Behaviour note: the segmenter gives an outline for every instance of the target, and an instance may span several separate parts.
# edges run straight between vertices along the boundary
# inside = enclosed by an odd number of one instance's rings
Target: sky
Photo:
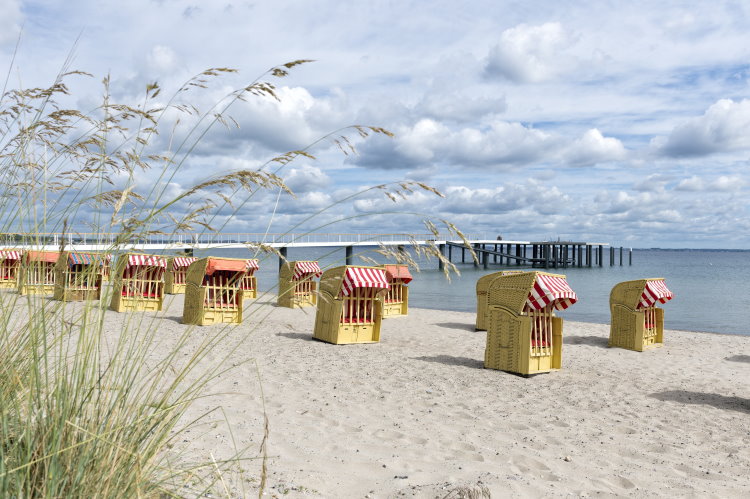
[[[89,72],[94,78],[72,78],[70,85],[75,107],[94,110],[102,95],[101,79],[110,74],[112,98],[120,102],[141,103],[147,83],[159,82],[164,102],[190,77],[210,67],[233,67],[239,72],[223,76],[188,97],[202,110],[278,65],[303,58],[315,61],[292,68],[288,77],[273,80],[280,100],[252,96],[227,110],[240,128],[213,127],[194,148],[179,174],[170,180],[169,192],[179,193],[205,178],[243,168],[259,168],[276,155],[306,147],[315,159],[301,157],[277,170],[296,197],[271,191],[256,194],[223,222],[227,231],[401,233],[424,233],[421,219],[447,219],[469,235],[516,240],[576,240],[634,247],[750,249],[750,174],[750,2],[742,1],[465,1],[184,1],[178,0],[80,1],[0,1],[0,65],[9,75],[9,86],[48,86],[70,57],[69,68]],[[393,203],[372,185],[414,180],[438,189],[446,198],[418,190]],[[361,138],[347,125],[381,126],[395,135]],[[357,153],[342,154],[333,139],[343,134],[354,143]],[[141,190],[159,181],[146,172],[137,180]],[[163,133],[153,147],[165,149],[175,142]]]

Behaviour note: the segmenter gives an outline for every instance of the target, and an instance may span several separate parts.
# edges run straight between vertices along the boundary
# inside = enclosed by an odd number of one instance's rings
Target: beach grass
[[[112,289],[105,286],[99,301],[66,302],[7,289],[0,293],[0,497],[145,497],[218,495],[246,495],[247,491],[225,481],[224,474],[241,469],[253,476],[247,480],[262,496],[267,476],[267,418],[262,443],[252,448],[242,448],[234,442],[231,457],[217,460],[211,455],[197,459],[185,452],[186,432],[201,426],[205,415],[221,410],[216,406],[186,421],[186,410],[210,391],[211,383],[238,364],[227,361],[252,331],[251,326],[238,337],[230,326],[215,328],[195,342],[196,328],[188,325],[167,341],[160,333],[161,314],[125,313],[120,330],[113,332],[107,318]],[[363,138],[371,134],[392,135],[381,127],[356,125],[330,133],[308,147],[274,156],[258,169],[232,171],[202,179],[174,194],[171,187],[202,138],[215,126],[233,127],[229,107],[247,98],[278,98],[273,80],[287,76],[290,69],[310,61],[298,60],[272,68],[202,112],[184,96],[211,86],[213,80],[235,70],[215,67],[195,75],[166,99],[157,83],[146,84],[138,106],[114,103],[109,75],[102,80],[102,103],[89,113],[73,108],[68,81],[91,76],[64,68],[50,87],[4,91],[0,103],[0,232],[17,248],[39,248],[50,244],[53,232],[64,234],[56,239],[60,251],[83,234],[115,233],[116,237],[107,252],[117,254],[150,236],[198,231],[203,234],[219,233],[254,195],[269,188],[292,196],[281,175],[284,167],[297,158],[315,159],[310,148],[326,140],[348,154],[354,150],[348,132]],[[429,186],[416,182],[403,182],[369,188],[336,203],[346,203],[375,188],[395,202],[417,189],[440,194]],[[262,245],[248,245],[249,252],[278,254],[278,250]],[[382,253],[408,262],[409,256],[382,248]],[[421,251],[445,259],[434,246]],[[317,211],[299,223],[304,225],[322,214]],[[255,315],[260,322],[273,311]],[[428,228],[437,235],[437,228],[428,222]],[[180,130],[180,120],[189,124]]]

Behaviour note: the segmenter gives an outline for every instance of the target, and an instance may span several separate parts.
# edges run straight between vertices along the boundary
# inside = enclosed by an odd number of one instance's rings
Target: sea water
[[[568,283],[578,296],[578,302],[566,310],[555,313],[568,320],[609,324],[610,319],[609,294],[613,286],[622,281],[653,277],[665,277],[668,288],[674,293],[674,299],[661,306],[665,309],[665,328],[750,335],[748,316],[750,312],[750,251],[716,250],[675,250],[633,249],[632,267],[625,252],[623,265],[619,266],[619,251],[615,266],[610,266],[608,251],[604,251],[604,266],[558,268],[547,271],[566,275]],[[528,269],[524,267],[489,264],[489,269],[475,268],[467,253],[466,264],[460,263],[461,252],[454,249],[453,260],[460,273],[447,280],[435,261],[419,260],[420,272],[412,271],[414,279],[410,284],[409,306],[433,309],[472,312],[476,311],[476,281],[480,276],[506,269]],[[319,260],[322,268],[343,265],[345,257],[344,248],[290,248],[286,257],[290,260]],[[276,294],[278,283],[278,257],[261,255],[261,268],[256,273],[260,292]],[[217,256],[244,258],[254,257],[249,250],[213,249],[195,252],[196,257]],[[377,248],[355,247],[355,264],[362,264],[357,255],[361,254],[385,263],[385,259],[373,251]]]

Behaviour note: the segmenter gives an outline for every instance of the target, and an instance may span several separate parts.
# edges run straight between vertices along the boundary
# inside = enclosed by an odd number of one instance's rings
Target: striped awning
[[[86,253],[70,253],[68,257],[68,262],[69,266],[82,264],[83,265],[90,265],[96,263],[101,266],[103,263],[102,255]]]
[[[347,267],[342,283],[341,292],[341,296],[348,296],[355,288],[377,288],[386,289],[390,287],[383,269],[352,267]]]
[[[665,303],[673,298],[673,293],[668,289],[664,280],[662,279],[655,279],[653,280],[647,280],[644,290],[637,308],[647,308],[653,306],[656,302]]]
[[[409,283],[413,278],[409,271],[408,266],[404,265],[386,264],[385,269],[386,276],[389,282],[395,279],[400,279],[405,283]]]
[[[215,271],[220,270],[245,273],[247,269],[247,262],[242,260],[215,258],[209,258],[206,268],[206,275],[212,275]]]
[[[308,274],[313,274],[317,277],[321,277],[322,272],[317,261],[297,261],[294,270],[293,275],[293,279],[296,280]]]
[[[577,294],[571,289],[566,280],[562,277],[538,274],[535,281],[526,303],[527,308],[533,310],[540,310],[551,304],[557,310],[564,310],[577,301]]]
[[[5,260],[20,260],[21,258],[22,253],[20,251],[14,250],[0,250],[0,259]]]
[[[56,263],[61,253],[57,252],[37,251],[27,251],[26,254],[26,258],[28,262],[36,261],[37,262],[43,262]]]
[[[128,256],[128,261],[126,267],[127,268],[134,266],[158,267],[162,267],[166,268],[167,264],[166,258],[156,255],[150,255],[132,254]]]
[[[246,269],[249,271],[254,271],[259,269],[259,260],[255,259],[248,259],[246,265]]]
[[[181,267],[188,267],[192,263],[198,259],[194,257],[174,257],[173,262],[173,270],[176,270]]]

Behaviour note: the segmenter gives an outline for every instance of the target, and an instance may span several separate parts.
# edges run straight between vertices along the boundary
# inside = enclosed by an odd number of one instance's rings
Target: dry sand
[[[190,410],[190,417],[216,406],[223,407],[208,418],[219,422],[195,428],[184,436],[193,458],[200,461],[230,457],[236,447],[247,448],[247,456],[255,456],[264,435],[260,374],[269,424],[267,497],[462,497],[459,492],[488,490],[492,497],[750,497],[750,337],[675,331],[665,332],[665,347],[641,353],[607,347],[608,325],[566,322],[564,328],[563,370],[526,378],[482,367],[486,333],[474,331],[474,314],[412,308],[408,316],[384,320],[381,343],[337,346],[311,340],[315,309],[292,310],[259,301],[247,306],[245,322],[229,335],[235,339],[248,335],[230,361],[238,366],[220,377],[210,390],[218,395],[199,400]],[[256,495],[260,461],[247,461],[242,484],[226,476],[233,494]],[[165,339],[181,331],[182,296],[172,297],[159,330]],[[195,342],[217,331],[219,326],[195,328]],[[126,314],[112,314],[112,328]],[[221,348],[211,358],[221,358]]]

